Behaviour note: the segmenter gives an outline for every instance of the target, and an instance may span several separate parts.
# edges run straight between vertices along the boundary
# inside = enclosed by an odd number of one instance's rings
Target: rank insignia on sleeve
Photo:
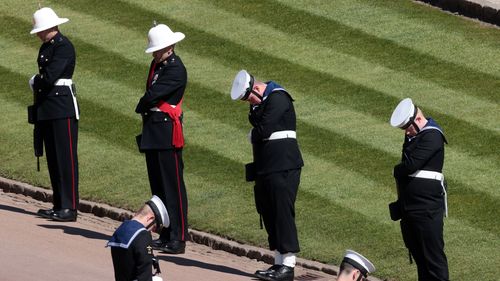
[[[153,250],[151,246],[149,245],[145,248],[147,249],[147,253],[150,255],[153,255]]]

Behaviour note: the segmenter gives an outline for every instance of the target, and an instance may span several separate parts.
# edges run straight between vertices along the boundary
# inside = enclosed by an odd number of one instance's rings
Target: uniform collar
[[[265,83],[267,84],[267,85],[265,90],[263,94],[263,100],[265,100],[273,91],[277,90],[281,90],[285,91],[281,86],[273,81],[269,81]]]
[[[59,31],[47,42],[45,43],[50,44],[52,45],[62,40],[62,35],[60,31]]]
[[[176,57],[175,53],[172,53],[171,55],[164,60],[159,63],[158,64],[158,65],[163,66],[170,64],[176,61],[177,59],[177,55]]]

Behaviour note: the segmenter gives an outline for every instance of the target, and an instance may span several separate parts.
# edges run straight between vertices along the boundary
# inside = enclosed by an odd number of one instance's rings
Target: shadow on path
[[[38,225],[38,226],[50,229],[59,229],[63,230],[64,233],[72,235],[79,235],[90,239],[105,240],[105,241],[109,240],[111,236],[101,233],[90,230],[64,225],[58,225],[42,224]]]
[[[4,210],[12,212],[16,212],[18,213],[32,215],[36,216],[38,215],[34,212],[28,211],[21,208],[14,207],[6,205],[0,204],[0,210]]]
[[[253,274],[248,273],[237,269],[222,265],[213,264],[207,263],[201,261],[189,259],[177,256],[172,256],[158,255],[157,257],[162,260],[173,263],[180,266],[192,267],[196,267],[219,272],[230,274],[243,276],[250,277],[254,277]]]

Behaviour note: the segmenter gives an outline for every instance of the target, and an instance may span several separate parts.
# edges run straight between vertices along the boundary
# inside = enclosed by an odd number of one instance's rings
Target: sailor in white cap
[[[158,232],[162,229],[168,227],[170,223],[167,210],[161,199],[154,195],[150,200],[145,203],[135,214],[131,220],[125,220],[116,230],[111,238],[107,243],[107,247],[111,247],[111,251],[116,281],[127,281],[131,280],[146,281],[154,280],[161,281],[159,274],[161,272],[157,261],[153,254],[153,250],[151,245],[152,239],[150,231]],[[152,271],[154,267],[156,272],[154,277]]]
[[[367,280],[368,274],[374,273],[375,269],[373,264],[366,258],[360,254],[352,250],[347,250],[342,261],[338,275],[337,281],[363,281]]]
[[[255,181],[254,191],[257,210],[263,220],[268,236],[269,248],[275,252],[274,265],[268,269],[255,272],[256,277],[263,280],[293,280],[296,260],[296,253],[300,251],[295,222],[295,203],[303,161],[296,137],[296,117],[292,98],[286,90],[273,81],[263,82],[257,80],[245,70],[241,70],[234,79],[231,91],[231,99],[236,100],[242,100],[250,103],[249,121],[253,127],[249,136],[253,148],[254,162],[246,165],[247,181]]]
[[[153,55],[145,90],[136,107],[135,112],[141,114],[143,123],[142,134],[137,137],[137,141],[140,151],[145,153],[148,175],[152,193],[162,199],[169,211],[171,224],[169,228],[163,228],[159,239],[153,241],[153,248],[171,254],[181,254],[185,252],[185,242],[188,238],[188,224],[187,220],[188,204],[186,190],[183,175],[183,165],[182,152],[184,145],[182,118],[182,106],[187,80],[186,68],[178,55],[174,52],[174,48],[177,43],[184,39],[185,35],[180,32],[173,32],[166,24],[156,24],[148,32],[148,45],[145,52]]]
[[[79,109],[77,104],[75,88],[72,79],[76,59],[75,50],[70,40],[59,32],[58,25],[68,22],[68,18],[60,18],[51,8],[45,7],[36,11],[33,16],[33,28],[30,33],[38,36],[43,43],[40,48],[37,59],[38,73],[31,78],[29,83],[34,95],[34,104],[28,108],[28,122],[35,125],[34,136],[35,156],[42,156],[44,143],[47,156],[47,161],[53,193],[53,209],[40,209],[37,215],[59,221],[75,221],[77,217],[77,211],[79,202],[78,181],[78,163],[77,150]]]
[[[442,172],[444,160],[444,146],[447,142],[442,129],[432,118],[426,118],[420,109],[413,102],[409,97],[399,103],[392,114],[390,121],[391,126],[405,130],[405,135],[401,160],[394,168],[393,174],[396,180],[398,192],[398,200],[389,205],[392,220],[400,220],[403,239],[411,255],[415,259],[418,270],[418,281],[449,280],[447,258],[444,251],[443,226],[443,217],[447,215],[447,194]]]

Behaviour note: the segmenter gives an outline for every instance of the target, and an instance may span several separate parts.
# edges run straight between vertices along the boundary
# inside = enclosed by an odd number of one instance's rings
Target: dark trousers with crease
[[[409,250],[417,265],[418,277],[418,281],[448,281],[449,279],[447,258],[444,252],[443,225],[443,218],[444,210],[442,208],[434,210],[422,210],[407,212],[404,214],[400,223],[403,239],[406,246]]]
[[[45,150],[48,167],[53,193],[53,207],[55,210],[62,209],[68,209],[77,210],[79,202],[78,181],[79,177],[78,170],[77,143],[78,143],[78,121],[74,117],[62,119],[39,121],[38,125],[40,126],[41,132],[45,146]]]
[[[170,222],[170,227],[163,229],[160,234],[161,241],[186,241],[188,238],[188,226],[187,222],[188,208],[187,195],[183,177],[183,170],[182,149],[172,149],[170,150],[147,150],[145,151],[148,174],[151,190],[153,195],[157,195],[164,203],[169,214]]]
[[[301,169],[295,169],[284,171],[276,172],[264,175],[258,175],[255,184],[254,190],[257,209],[262,216],[266,230],[268,234],[269,250],[276,250],[282,254],[291,252],[296,253],[300,251],[296,226],[295,223],[295,202],[299,184]]]

